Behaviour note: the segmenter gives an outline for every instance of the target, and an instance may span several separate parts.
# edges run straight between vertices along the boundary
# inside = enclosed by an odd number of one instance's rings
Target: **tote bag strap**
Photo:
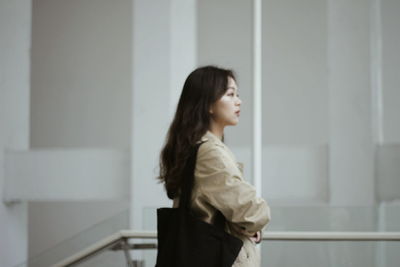
[[[188,159],[186,163],[185,162],[185,167],[183,173],[183,180],[180,199],[179,200],[179,207],[181,211],[185,210],[186,212],[190,212],[191,208],[191,199],[192,191],[194,183],[194,174],[196,163],[197,153],[200,146],[203,142],[200,143],[195,145],[191,151]]]
[[[191,151],[183,173],[184,180],[183,181],[180,200],[179,201],[179,206],[182,214],[185,212],[191,213],[191,199],[192,191],[194,184],[194,179],[195,179],[194,175],[198,150],[200,146],[203,142],[195,145]],[[224,230],[226,220],[223,214],[219,211],[217,211],[215,216],[215,220],[213,224],[220,229]]]

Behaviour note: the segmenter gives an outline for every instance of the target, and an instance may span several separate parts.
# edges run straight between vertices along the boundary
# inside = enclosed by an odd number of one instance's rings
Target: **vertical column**
[[[133,0],[133,91],[131,160],[132,164],[131,173],[131,206],[130,225],[132,229],[147,229],[153,225],[144,224],[143,212],[145,208],[155,208],[161,205],[172,206],[172,202],[168,201],[163,186],[155,179],[158,175],[158,164],[159,156],[185,78],[196,65],[196,30],[196,0]],[[150,219],[155,224],[155,216]]]
[[[171,19],[170,30],[170,43],[171,41],[170,50],[170,111],[171,119],[174,114],[184,82],[189,73],[194,70],[197,64],[197,19],[196,0],[171,0],[170,19]]]
[[[254,179],[253,183],[256,189],[258,196],[261,196],[262,192],[262,144],[262,78],[262,0],[253,0],[253,14],[254,18],[253,27],[253,70],[253,82],[254,86],[253,99],[254,104],[253,115],[254,120],[253,123],[253,135],[254,133],[253,142],[253,173]]]
[[[371,6],[371,33],[370,37],[371,45],[370,53],[371,57],[371,62],[370,66],[371,74],[372,103],[372,111],[373,139],[375,144],[380,145],[384,142],[383,129],[383,104],[382,69],[382,29],[381,6],[381,0],[370,0]]]
[[[17,1],[0,1],[0,34],[1,38],[0,47],[0,196],[1,200],[0,205],[0,266],[13,266],[25,261],[27,256],[27,204],[18,202],[12,203],[6,201],[4,194],[4,190],[6,186],[4,174],[4,154],[7,149],[20,149],[25,150],[29,148],[29,118],[30,74],[30,57],[29,53],[30,49],[31,25],[31,0],[19,0]]]
[[[328,0],[329,35],[328,39],[329,85],[330,136],[329,141],[330,150],[329,158],[330,190],[331,204],[338,206],[365,206],[374,204],[374,151],[372,121],[372,108],[370,72],[370,2],[363,0],[348,1],[344,0]]]

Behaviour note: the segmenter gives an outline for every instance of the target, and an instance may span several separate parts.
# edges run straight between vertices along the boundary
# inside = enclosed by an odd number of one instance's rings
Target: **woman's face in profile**
[[[230,77],[228,77],[227,89],[223,96],[212,105],[211,112],[211,116],[214,121],[224,127],[230,125],[236,125],[239,121],[241,101],[238,94],[238,90],[237,85],[234,79]]]

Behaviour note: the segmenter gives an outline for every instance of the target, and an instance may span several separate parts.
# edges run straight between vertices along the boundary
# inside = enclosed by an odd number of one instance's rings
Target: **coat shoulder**
[[[209,158],[213,158],[217,157],[218,158],[224,158],[224,160],[227,156],[226,152],[223,146],[220,144],[211,140],[210,140],[203,142],[200,146],[198,152],[198,160],[200,159]]]

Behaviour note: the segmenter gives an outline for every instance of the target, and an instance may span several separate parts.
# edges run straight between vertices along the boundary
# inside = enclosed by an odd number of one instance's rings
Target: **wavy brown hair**
[[[178,103],[176,112],[167,134],[164,146],[160,155],[160,174],[158,179],[163,182],[169,198],[173,199],[178,196],[184,178],[182,174],[185,163],[189,156],[190,151],[207,131],[210,125],[210,108],[217,100],[223,96],[227,89],[228,77],[236,79],[233,70],[220,68],[215,66],[205,66],[196,69],[191,72],[185,81],[181,95]]]

